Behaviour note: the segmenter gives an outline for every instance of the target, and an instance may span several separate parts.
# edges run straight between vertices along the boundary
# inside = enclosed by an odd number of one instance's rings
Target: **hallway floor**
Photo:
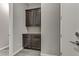
[[[0,50],[0,56],[9,56],[9,48],[4,48],[6,49]]]
[[[17,54],[14,56],[40,56],[40,51],[27,49],[24,49]]]

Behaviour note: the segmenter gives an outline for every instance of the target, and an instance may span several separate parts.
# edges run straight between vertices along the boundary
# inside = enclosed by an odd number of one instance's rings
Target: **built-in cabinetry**
[[[24,49],[32,49],[37,50],[41,50],[41,35],[39,34],[23,34],[23,45]]]
[[[41,26],[41,9],[40,8],[36,8],[34,9],[30,9],[26,10],[26,26]]]
[[[41,50],[41,32],[39,33],[39,30],[41,29],[41,9],[40,8],[28,9],[26,10],[26,27],[27,27],[27,33],[22,35],[23,38],[23,47],[24,49],[34,49],[34,50]],[[36,31],[30,32],[30,30],[35,30]],[[37,29],[38,28],[38,32],[35,30],[35,28]],[[40,28],[40,29],[39,28]]]

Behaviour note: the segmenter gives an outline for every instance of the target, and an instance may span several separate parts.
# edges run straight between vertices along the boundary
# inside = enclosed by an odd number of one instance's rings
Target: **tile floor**
[[[9,56],[9,48],[4,48],[6,49],[0,50],[0,56]]]
[[[40,56],[40,51],[27,49],[24,49],[17,54],[14,56]]]

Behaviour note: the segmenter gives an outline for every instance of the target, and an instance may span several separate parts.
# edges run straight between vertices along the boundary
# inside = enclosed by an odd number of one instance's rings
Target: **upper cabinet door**
[[[33,25],[33,11],[31,10],[27,10],[26,13],[26,26],[30,26]]]
[[[32,10],[33,14],[33,19],[32,23],[34,23],[30,26],[36,26],[36,10],[34,10],[36,9]]]
[[[38,26],[41,26],[41,9],[40,8],[36,10],[36,23],[34,23]]]
[[[26,10],[26,26],[40,26],[41,24],[41,9],[39,8],[34,9]]]

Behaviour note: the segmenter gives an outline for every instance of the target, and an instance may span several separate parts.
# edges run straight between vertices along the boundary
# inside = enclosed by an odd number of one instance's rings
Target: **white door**
[[[79,50],[78,46],[74,45],[75,44],[70,43],[70,41],[74,41],[78,40],[76,36],[75,37],[75,32],[78,31],[79,31],[78,26],[79,28],[79,21],[78,23],[79,19],[79,4],[75,3],[77,4],[73,3],[63,3],[65,4],[61,4],[61,17],[62,15],[61,22],[61,32],[62,36],[61,41],[61,49],[62,55],[67,56],[74,56],[79,55]]]
[[[59,25],[60,21],[60,6],[59,8],[60,4],[56,3],[49,3],[51,4],[47,3],[42,3],[41,6],[41,55],[59,55],[60,53],[60,40],[59,38],[60,34],[59,33],[60,29],[59,31],[60,23]]]

